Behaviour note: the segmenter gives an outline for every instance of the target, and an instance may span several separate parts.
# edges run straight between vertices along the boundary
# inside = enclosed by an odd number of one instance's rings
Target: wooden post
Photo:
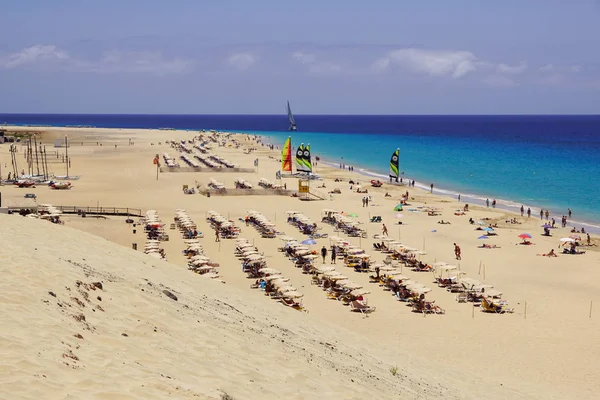
[[[65,136],[65,154],[66,160],[65,158],[66,164],[66,174],[67,180],[69,177],[69,171],[68,152],[68,146],[69,146],[68,142],[68,138],[69,137]]]
[[[590,301],[590,307],[589,314],[589,318],[592,318],[592,311],[593,301]]]
[[[472,318],[474,318],[475,313],[474,312],[475,308],[475,304],[473,302],[472,311]]]
[[[527,317],[527,303],[525,300],[524,311],[524,319],[528,318]]]

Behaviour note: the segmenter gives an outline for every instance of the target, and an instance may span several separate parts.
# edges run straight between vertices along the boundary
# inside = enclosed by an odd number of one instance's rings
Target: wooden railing
[[[91,215],[107,215],[130,216],[142,216],[142,209],[119,207],[98,207],[76,206],[53,206],[59,209],[62,213],[69,214],[78,214],[84,212]]]

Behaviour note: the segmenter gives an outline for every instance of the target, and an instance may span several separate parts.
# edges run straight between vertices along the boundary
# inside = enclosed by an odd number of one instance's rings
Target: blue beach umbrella
[[[479,237],[477,238],[479,239],[489,239],[489,237],[484,235],[483,235]]]
[[[482,230],[486,231],[490,232],[488,231],[492,231],[495,229],[488,227],[484,228]]]
[[[314,239],[308,239],[302,242],[301,243],[305,245],[313,245],[317,243]]]

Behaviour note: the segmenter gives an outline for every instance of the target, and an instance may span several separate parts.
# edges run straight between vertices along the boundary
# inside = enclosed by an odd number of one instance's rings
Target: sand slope
[[[0,398],[27,398],[160,399],[165,397],[210,399],[219,398],[226,392],[234,398],[400,398],[465,398],[465,394],[448,391],[425,365],[405,365],[409,358],[376,347],[364,339],[337,327],[317,324],[310,316],[268,301],[248,298],[234,288],[197,277],[182,269],[71,228],[16,216],[0,216],[2,231],[0,297],[3,317],[0,332]],[[389,371],[394,366],[399,367],[396,376]],[[175,295],[177,301],[167,296],[165,290]]]

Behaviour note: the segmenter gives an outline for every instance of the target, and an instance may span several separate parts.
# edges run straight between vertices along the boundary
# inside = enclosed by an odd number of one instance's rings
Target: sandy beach
[[[543,236],[541,216],[522,217],[504,210],[471,205],[464,213],[464,203],[411,187],[391,185],[373,189],[364,175],[317,164],[314,169],[324,180],[311,182],[311,189],[325,200],[300,201],[298,197],[271,195],[224,196],[183,193],[183,186],[204,188],[212,178],[233,189],[237,177],[256,185],[261,177],[275,182],[281,164],[279,151],[262,146],[246,134],[231,136],[224,147],[214,144],[213,153],[253,172],[162,172],[158,174],[153,158],[166,152],[181,163],[178,152],[165,141],[190,140],[200,132],[89,128],[37,128],[39,141],[45,143],[54,175],[65,175],[64,148],[53,148],[54,141],[69,135],[70,176],[81,176],[69,190],[53,190],[43,184],[33,188],[1,185],[2,207],[27,207],[34,202],[23,195],[34,192],[38,204],[154,210],[163,222],[170,240],[161,242],[167,262],[142,253],[146,238],[142,226],[127,224],[123,215],[98,218],[62,214],[63,225],[12,215],[0,215],[2,243],[2,302],[8,317],[0,329],[2,365],[0,397],[89,398],[220,398],[224,392],[236,399],[267,398],[502,398],[593,399],[600,386],[595,379],[600,353],[600,257],[598,236],[579,255],[561,254],[560,239],[571,236],[570,228],[552,228],[550,237]],[[302,241],[308,238],[286,221],[289,211],[298,211],[313,220],[329,237],[318,239],[311,249],[330,248],[332,236],[339,236],[369,253],[374,263],[382,263],[387,255],[373,249],[374,235],[382,235],[382,223],[370,223],[371,217],[381,216],[391,238],[418,250],[417,259],[428,265],[444,261],[502,293],[513,313],[495,314],[456,300],[457,296],[434,283],[434,274],[403,268],[402,274],[432,289],[425,297],[446,311],[442,314],[419,314],[378,285],[370,282],[369,273],[358,273],[338,261],[336,269],[370,292],[366,297],[375,311],[367,315],[353,312],[339,301],[328,299],[326,293],[277,249],[285,243],[279,238],[265,238],[242,221],[251,209],[260,212],[274,224],[279,232]],[[271,268],[279,270],[302,295],[303,312],[288,308],[253,288],[235,255],[235,239],[216,240],[206,217],[210,209],[235,222],[244,237],[258,248]],[[221,282],[202,277],[188,270],[185,238],[171,225],[177,209],[184,209],[205,237],[199,239],[206,256],[218,264]],[[352,239],[321,221],[324,208],[355,215],[367,237]],[[11,167],[8,143],[0,146],[3,179]],[[494,226],[495,235],[481,240],[486,225],[469,224],[469,218]],[[367,208],[361,202],[365,194],[355,192],[357,180],[373,199]],[[407,190],[408,203],[401,212],[393,210]],[[19,169],[26,168],[22,146],[17,144]],[[284,178],[287,189],[298,190],[298,179]],[[530,233],[532,245],[522,245],[522,233]],[[455,259],[454,242],[461,247],[461,260]],[[429,216],[425,209],[437,208],[437,215]],[[177,302],[165,295],[164,289],[177,296]],[[10,130],[34,131],[30,128],[6,127]],[[543,256],[553,248],[558,257]],[[102,281],[102,289],[89,286]]]

